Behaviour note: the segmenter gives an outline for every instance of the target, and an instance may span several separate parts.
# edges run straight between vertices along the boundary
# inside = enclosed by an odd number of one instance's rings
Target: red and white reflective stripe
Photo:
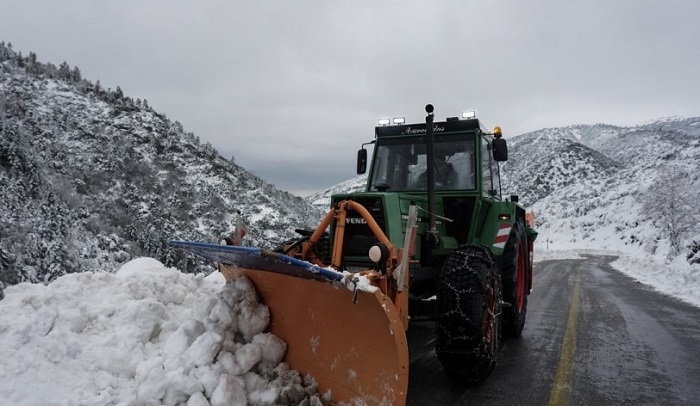
[[[504,248],[509,236],[511,228],[512,228],[511,224],[504,223],[501,224],[494,241],[493,247],[502,249]]]

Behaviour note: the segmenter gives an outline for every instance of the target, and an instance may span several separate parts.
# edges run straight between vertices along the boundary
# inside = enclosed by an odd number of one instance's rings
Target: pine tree
[[[77,83],[81,81],[82,80],[82,76],[80,70],[77,66],[75,66],[72,71],[71,74],[71,80],[75,83]]]
[[[20,282],[20,278],[15,266],[15,256],[9,252],[0,244],[0,283],[11,284],[15,284]],[[2,290],[0,287],[0,291]]]
[[[67,250],[62,240],[55,240],[49,244],[47,256],[45,260],[46,268],[45,273],[42,280],[46,283],[54,280],[70,272],[68,265],[69,263]]]
[[[70,67],[67,62],[64,61],[59,67],[58,70],[58,74],[61,79],[70,81],[72,75]]]
[[[30,52],[26,62],[27,68],[27,72],[28,72],[35,75],[39,73],[40,71],[40,64],[38,63],[36,54],[34,52]]]

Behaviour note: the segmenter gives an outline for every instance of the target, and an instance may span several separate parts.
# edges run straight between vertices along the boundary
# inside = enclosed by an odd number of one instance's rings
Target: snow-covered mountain
[[[83,79],[77,67],[71,69],[65,62],[58,67],[39,62],[33,52],[26,57],[2,43],[0,49],[0,184],[3,193],[0,211],[0,282],[12,284],[24,281],[48,281],[67,273],[99,269],[114,269],[134,257],[148,256],[185,271],[193,272],[207,266],[205,262],[166,246],[171,238],[216,242],[232,230],[237,210],[241,211],[250,228],[244,244],[270,247],[294,236],[294,227],[314,227],[322,214],[301,198],[280,190],[218,154],[215,149],[184,130],[180,124],[153,110],[146,101],[125,96],[120,89],[102,89],[99,84]]]
[[[318,208],[324,211],[328,210],[330,205],[331,195],[338,194],[350,193],[364,190],[365,185],[367,180],[366,175],[361,175],[335,185],[334,185],[306,198],[306,200]]]
[[[544,130],[515,137],[510,142],[512,157],[503,167],[505,189],[518,193],[525,204],[533,209],[538,219],[539,230],[545,239],[574,247],[628,251],[632,249],[642,253],[663,254],[668,251],[668,237],[662,228],[655,225],[658,219],[655,214],[644,210],[645,203],[658,198],[656,191],[660,189],[659,179],[667,170],[676,169],[680,177],[685,176],[686,187],[675,197],[676,201],[697,201],[700,194],[700,117],[667,119],[635,127],[616,127],[607,125],[577,126]],[[699,236],[700,228],[697,224],[686,234],[686,245]],[[697,218],[699,212],[698,205],[687,207],[687,216]]]

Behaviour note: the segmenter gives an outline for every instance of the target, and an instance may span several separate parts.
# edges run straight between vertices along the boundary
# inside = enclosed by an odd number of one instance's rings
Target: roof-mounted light
[[[393,124],[396,125],[400,125],[405,124],[405,117],[396,117],[394,118],[393,119]]]
[[[495,138],[501,138],[502,136],[502,130],[500,126],[496,126],[493,131],[493,134]]]
[[[476,117],[475,111],[464,111],[466,112],[462,112],[462,118],[465,119],[472,119]]]
[[[380,118],[378,121],[378,125],[383,126],[388,126],[391,122],[389,118]]]

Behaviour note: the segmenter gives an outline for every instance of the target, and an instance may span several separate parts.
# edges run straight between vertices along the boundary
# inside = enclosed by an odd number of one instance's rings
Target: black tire
[[[525,228],[521,220],[513,226],[501,258],[502,262],[501,270],[504,302],[509,303],[503,310],[503,337],[521,337],[526,318],[529,287],[528,286],[528,277],[529,261]]]
[[[490,375],[496,363],[500,342],[500,307],[501,299],[500,280],[492,253],[487,247],[473,245],[464,245],[453,250],[447,258],[438,277],[436,331],[436,354],[449,378],[459,383],[475,384],[481,382]]]

